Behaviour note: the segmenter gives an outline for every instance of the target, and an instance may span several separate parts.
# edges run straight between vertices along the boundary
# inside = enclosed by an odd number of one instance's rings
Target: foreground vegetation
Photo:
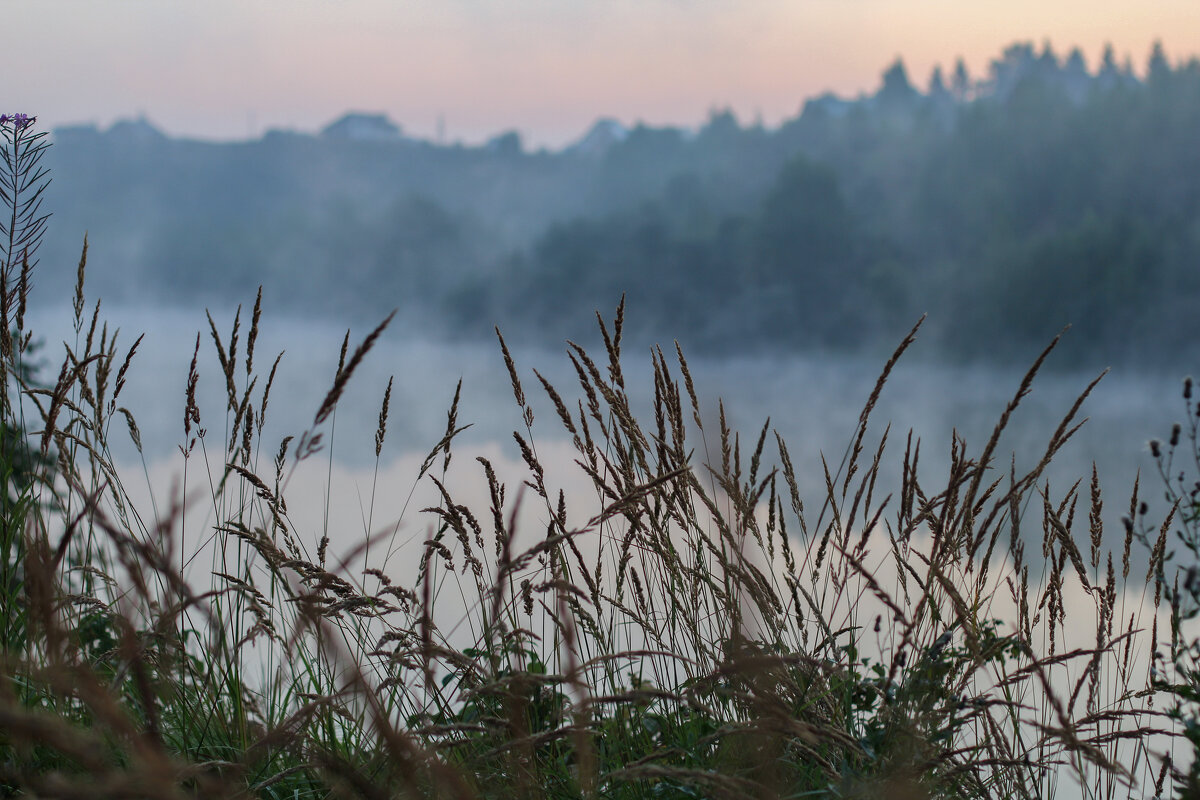
[[[601,319],[602,357],[570,345],[579,388],[568,395],[537,376],[577,454],[573,466],[540,457],[525,375],[500,337],[520,424],[513,440],[525,472],[515,484],[478,458],[489,501],[471,508],[448,480],[459,425],[456,400],[416,479],[435,485],[441,501],[419,513],[429,533],[400,569],[369,540],[349,554],[331,554],[332,522],[317,531],[288,513],[289,476],[324,448],[339,400],[390,317],[343,356],[310,430],[277,443],[262,440],[274,373],[256,351],[262,295],[242,331],[240,312],[229,334],[210,328],[228,399],[222,411],[199,408],[195,357],[184,402],[183,485],[154,512],[136,505],[111,457],[114,436],[140,437],[122,391],[139,343],[126,348],[85,299],[86,244],[75,290],[75,336],[51,385],[35,382],[23,317],[41,225],[36,199],[38,136],[25,120],[3,121],[11,207],[3,274],[3,463],[6,485],[1,534],[0,793],[32,797],[607,797],[1123,797],[1195,792],[1190,755],[1174,741],[1197,736],[1198,645],[1185,637],[1200,579],[1168,551],[1168,533],[1181,509],[1194,543],[1196,495],[1176,495],[1160,526],[1150,527],[1135,488],[1126,523],[1112,536],[1096,476],[1054,493],[1041,475],[1074,430],[1082,392],[1027,475],[1006,464],[997,443],[1051,348],[1037,358],[981,450],[955,439],[947,472],[931,478],[920,469],[920,440],[870,425],[876,399],[919,324],[888,359],[841,462],[796,458],[768,424],[747,440],[721,422],[709,429],[683,353],[654,350],[652,386],[627,387],[622,366],[623,304],[610,323]],[[820,464],[823,502],[805,508],[795,464]],[[596,498],[584,508],[567,502],[567,469],[583,472]],[[1190,441],[1174,432],[1162,459],[1198,449],[1189,383]],[[214,523],[196,531],[186,511],[200,484]],[[882,467],[892,457],[902,464],[900,485],[883,486]],[[381,401],[376,458],[387,434],[390,390]],[[632,411],[641,392],[654,400],[645,422]]]

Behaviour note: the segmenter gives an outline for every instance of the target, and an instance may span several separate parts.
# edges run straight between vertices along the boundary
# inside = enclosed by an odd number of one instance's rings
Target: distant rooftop
[[[346,114],[323,129],[320,134],[326,138],[356,141],[379,141],[396,140],[401,137],[401,128],[390,120],[383,112],[377,114],[356,112]]]
[[[613,146],[628,137],[628,129],[620,122],[611,118],[601,118],[595,122],[583,137],[566,149],[570,151],[586,155],[601,155]]]
[[[96,124],[92,123],[78,123],[76,124],[61,125],[53,128],[52,133],[53,137],[57,140],[74,137],[100,136],[100,131]]]
[[[111,139],[140,144],[168,140],[167,135],[155,126],[143,115],[135,119],[120,119],[115,122],[105,131],[105,135]]]

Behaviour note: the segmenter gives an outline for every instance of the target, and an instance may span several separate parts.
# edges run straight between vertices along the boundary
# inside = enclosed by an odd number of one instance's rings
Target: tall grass
[[[1168,707],[1150,655],[1181,636],[1166,579],[1169,519],[1152,535],[1129,522],[1112,537],[1096,473],[1057,493],[1044,481],[1044,470],[1074,432],[1087,385],[1027,474],[999,452],[999,440],[1054,343],[1035,360],[981,450],[955,437],[946,471],[931,477],[921,465],[920,439],[871,424],[875,403],[920,323],[887,360],[841,461],[795,457],[768,423],[747,439],[727,427],[723,406],[709,424],[682,350],[653,349],[651,384],[627,387],[622,348],[623,302],[611,323],[599,317],[600,359],[571,343],[567,355],[579,380],[569,393],[521,369],[497,332],[515,403],[514,452],[524,467],[515,479],[482,456],[476,460],[487,501],[464,503],[454,483],[459,394],[414,480],[434,487],[439,502],[405,516],[428,536],[399,557],[368,523],[361,548],[332,555],[329,518],[313,537],[288,511],[289,486],[297,470],[329,453],[339,400],[390,318],[343,354],[310,429],[276,443],[262,437],[277,365],[255,351],[261,318],[261,292],[243,332],[240,308],[227,335],[209,323],[225,389],[223,410],[199,408],[198,340],[183,405],[182,484],[154,509],[139,508],[113,462],[113,436],[141,437],[121,394],[138,342],[125,349],[84,297],[85,245],[75,295],[75,334],[52,386],[37,387],[13,350],[4,355],[10,381],[28,402],[4,407],[6,424],[28,435],[3,453],[8,472],[0,592],[6,622],[0,690],[0,793],[33,797],[605,797],[1149,797],[1186,785],[1188,767],[1164,757],[1189,720]],[[574,464],[552,463],[541,454],[526,383],[545,394],[575,452]],[[806,508],[798,466],[816,469],[824,496]],[[377,422],[377,461],[393,414],[388,387]],[[593,500],[567,502],[573,475],[584,475]],[[1130,551],[1139,535],[1152,546],[1145,574]],[[4,282],[4,307],[24,296],[23,280]],[[896,458],[900,485],[885,486],[884,465]],[[202,526],[187,512],[200,504],[208,511]],[[37,421],[23,428],[18,406]]]
[[[1200,405],[1196,401],[1194,379],[1189,376],[1183,380],[1182,395],[1184,411],[1183,422],[1174,422],[1165,441],[1155,439],[1148,442],[1167,505],[1159,538],[1151,544],[1148,520],[1151,505],[1143,501],[1136,510],[1131,504],[1126,524],[1137,528],[1136,536],[1160,555],[1157,579],[1170,609],[1169,635],[1153,653],[1155,670],[1151,678],[1154,688],[1171,696],[1170,713],[1191,746],[1191,763],[1184,784],[1187,797],[1200,797],[1200,693],[1200,639],[1195,635],[1194,622],[1200,615]],[[1174,523],[1177,527],[1169,541],[1164,534]],[[1172,546],[1183,546],[1178,559]]]

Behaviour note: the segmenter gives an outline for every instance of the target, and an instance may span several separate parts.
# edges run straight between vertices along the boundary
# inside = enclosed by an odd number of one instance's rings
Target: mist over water
[[[349,529],[361,532],[368,515],[375,468],[374,438],[383,394],[391,375],[394,379],[387,432],[378,466],[387,483],[375,494],[375,523],[399,514],[423,459],[444,435],[456,383],[463,380],[457,424],[471,426],[456,439],[455,450],[475,473],[474,454],[486,453],[515,485],[520,481],[520,456],[511,432],[524,429],[498,343],[447,343],[426,339],[399,320],[383,335],[350,380],[333,418],[318,429],[324,441],[312,487],[300,493],[319,500],[309,511],[328,516],[356,521]],[[765,420],[786,440],[810,514],[817,510],[823,494],[822,453],[832,473],[839,470],[862,410],[887,358],[814,353],[784,357],[691,357],[688,361],[700,401],[705,434],[690,433],[694,466],[720,459],[719,400],[731,429],[739,432],[742,457],[748,461]],[[110,330],[120,329],[120,357],[141,332],[145,334],[117,403],[131,410],[139,426],[153,492],[167,490],[182,470],[183,416],[188,367],[200,331],[198,401],[209,452],[215,459],[227,437],[226,386],[202,308],[101,307]],[[921,441],[920,474],[927,495],[944,486],[952,435],[964,437],[971,455],[978,455],[1020,384],[1024,370],[982,365],[948,365],[931,358],[919,339],[895,367],[871,416],[864,457],[869,459],[888,423],[891,427],[877,497],[897,491],[907,431]],[[1137,470],[1143,473],[1141,495],[1154,505],[1162,493],[1145,442],[1164,435],[1181,411],[1178,375],[1117,368],[1102,380],[1076,416],[1090,419],[1056,457],[1046,474],[1054,500],[1081,478],[1086,489],[1094,461],[1103,487],[1107,530],[1119,532]],[[345,330],[333,323],[264,314],[255,348],[256,402],[276,354],[285,351],[270,393],[259,464],[266,475],[281,438],[307,432],[334,378]],[[1095,374],[1047,371],[1036,379],[997,448],[996,475],[1006,474],[1013,457],[1018,475],[1037,464],[1053,431]],[[561,469],[556,478],[576,473],[569,438],[532,370],[546,376],[573,409],[578,385],[564,345],[554,348],[510,347],[535,414],[532,434],[542,459]],[[643,426],[653,426],[651,360],[648,348],[624,346],[625,381]],[[66,307],[32,313],[28,326],[45,342],[43,379],[57,366],[62,341],[73,342],[72,311]],[[126,431],[110,433],[115,460],[129,476],[142,474],[139,456]],[[461,488],[465,498],[487,509],[482,482],[472,475]],[[250,313],[244,308],[239,341],[238,386],[244,386],[244,353]],[[234,317],[230,308],[212,313],[226,346]],[[603,371],[607,362],[598,333],[583,344]],[[349,334],[351,352],[379,321],[366,319]],[[769,431],[764,457],[769,464],[778,460],[774,436]],[[586,498],[587,480],[577,480],[573,487]]]

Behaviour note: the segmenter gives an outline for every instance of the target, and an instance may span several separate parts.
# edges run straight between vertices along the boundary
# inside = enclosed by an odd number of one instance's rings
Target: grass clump
[[[1200,715],[1200,637],[1193,626],[1200,614],[1200,405],[1197,401],[1194,378],[1188,376],[1182,381],[1183,421],[1173,423],[1165,440],[1152,439],[1148,445],[1161,483],[1167,511],[1157,529],[1148,523],[1150,506],[1147,502],[1132,502],[1125,521],[1133,533],[1157,558],[1157,581],[1169,610],[1169,635],[1154,652],[1153,686],[1171,697],[1170,714],[1191,746],[1190,763],[1185,783],[1187,797],[1200,797]],[[1174,526],[1174,536],[1167,536]]]
[[[117,402],[137,345],[124,349],[82,297],[86,245],[76,295],[75,334],[53,387],[34,386],[8,355],[9,377],[37,415],[27,430],[12,404],[4,412],[37,467],[21,482],[10,450],[0,590],[7,623],[0,677],[0,792],[8,796],[481,798],[1050,797],[1075,785],[1088,798],[1159,794],[1187,773],[1164,758],[1180,718],[1153,705],[1161,690],[1149,677],[1167,554],[1155,548],[1145,580],[1130,564],[1131,527],[1114,567],[1098,479],[1052,493],[1043,471],[1076,430],[1080,396],[1027,474],[997,457],[1000,438],[1052,346],[1036,359],[980,452],[955,436],[946,473],[931,481],[920,471],[920,439],[905,436],[898,487],[884,487],[891,428],[875,433],[870,417],[889,374],[918,331],[915,326],[884,367],[840,464],[817,461],[821,498],[814,509],[785,442],[766,424],[749,440],[729,428],[723,409],[708,423],[683,353],[653,349],[648,413],[640,416],[622,367],[623,302],[611,324],[601,319],[602,359],[573,343],[568,353],[579,383],[570,396],[533,372],[574,451],[572,464],[542,456],[523,373],[500,336],[520,423],[514,437],[519,483],[486,457],[476,459],[486,501],[460,502],[451,463],[460,426],[457,391],[444,430],[416,474],[439,498],[420,513],[429,534],[400,560],[366,528],[362,545],[339,557],[330,554],[333,520],[312,529],[288,511],[290,478],[327,446],[339,399],[389,319],[351,350],[347,337],[337,372],[309,430],[275,444],[262,437],[278,358],[264,375],[255,350],[261,316],[261,292],[242,341],[240,308],[228,337],[209,324],[226,392],[216,426],[197,401],[199,336],[185,398],[182,486],[156,514],[137,507],[112,461],[113,422],[141,448],[134,416]],[[381,458],[391,391],[382,402],[375,448]],[[589,500],[576,501],[570,474],[583,476]],[[200,503],[210,518],[201,528],[186,511]]]

